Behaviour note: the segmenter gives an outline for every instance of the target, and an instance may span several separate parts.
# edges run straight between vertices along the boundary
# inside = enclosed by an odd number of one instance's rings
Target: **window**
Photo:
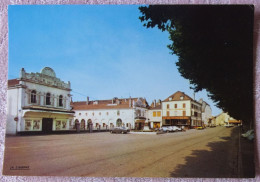
[[[82,113],[79,113],[79,117],[81,114]]]
[[[153,111],[153,117],[156,117],[156,111]]]
[[[120,116],[120,111],[118,109],[117,114],[117,116]]]
[[[171,108],[170,107],[168,103],[167,105],[167,109]]]
[[[46,95],[46,105],[51,105],[51,95],[52,94],[48,93]]]
[[[101,112],[99,112],[99,115],[101,115]]]
[[[59,97],[59,106],[62,107],[63,105],[63,96],[61,94]]]
[[[31,92],[31,103],[36,103],[36,92],[37,91],[33,90]]]
[[[103,123],[103,127],[106,127],[106,125],[107,124]]]
[[[186,108],[186,104],[184,102],[183,104],[183,108]]]
[[[183,116],[186,116],[186,111],[183,111]]]
[[[94,117],[94,112],[92,114]]]
[[[161,111],[157,111],[157,117],[160,117],[161,115]]]
[[[109,115],[109,112],[106,112],[106,115]]]
[[[167,111],[167,116],[170,116],[169,111]]]
[[[177,108],[177,104],[175,104],[175,108]]]
[[[86,116],[88,116],[88,113],[85,113]]]

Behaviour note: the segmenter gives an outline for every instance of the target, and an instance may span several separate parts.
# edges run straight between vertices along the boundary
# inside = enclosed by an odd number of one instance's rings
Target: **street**
[[[238,127],[229,128],[221,127],[203,129],[201,130],[189,130],[185,132],[179,132],[156,135],[155,133],[149,134],[148,133],[138,134],[133,133],[127,134],[111,134],[107,132],[95,133],[67,134],[39,136],[22,136],[6,137],[5,149],[4,174],[9,175],[68,176],[114,177],[216,177],[239,177],[239,157],[238,153],[239,147],[238,143],[239,129]]]

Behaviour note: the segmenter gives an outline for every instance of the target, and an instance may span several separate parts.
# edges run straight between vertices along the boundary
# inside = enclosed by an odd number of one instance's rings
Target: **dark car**
[[[110,133],[120,133],[125,134],[129,132],[129,131],[130,130],[125,127],[116,127],[112,129],[111,128]]]

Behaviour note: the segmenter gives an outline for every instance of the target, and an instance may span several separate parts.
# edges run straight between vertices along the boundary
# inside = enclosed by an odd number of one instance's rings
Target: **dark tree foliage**
[[[152,5],[139,7],[139,9],[142,14],[139,18],[143,22],[145,27],[150,28],[157,27],[163,31],[168,31],[170,35],[169,38],[172,42],[168,47],[179,59],[176,63],[178,70],[183,77],[189,80],[195,92],[205,89],[208,91],[210,97],[216,104],[220,108],[229,113],[232,117],[242,120],[247,123],[252,121],[254,112],[253,108],[253,23],[254,7],[247,5],[213,5],[209,6],[203,5],[198,5],[194,6],[188,5],[179,6],[175,5]]]

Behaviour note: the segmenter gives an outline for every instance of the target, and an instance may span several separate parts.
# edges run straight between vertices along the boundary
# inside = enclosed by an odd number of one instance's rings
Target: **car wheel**
[[[111,135],[113,132],[114,131],[110,131]]]

